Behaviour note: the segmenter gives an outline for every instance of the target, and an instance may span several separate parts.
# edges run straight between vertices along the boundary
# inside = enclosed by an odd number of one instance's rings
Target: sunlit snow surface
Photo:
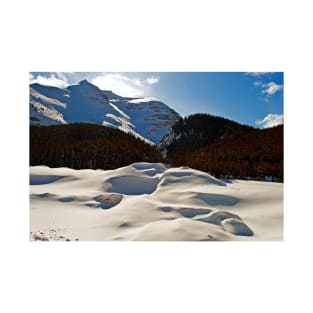
[[[121,97],[109,91],[103,91],[85,80],[75,85],[70,86],[64,89],[36,84],[30,85],[30,125],[42,125],[63,124],[79,122],[87,122],[116,128],[140,138],[149,143],[159,143],[164,135],[175,122],[179,118],[179,114],[174,111],[165,104],[153,98],[148,98],[136,99]]]
[[[65,168],[49,168],[45,166],[30,167],[30,240],[48,241],[91,241],[114,240],[183,241],[249,240],[283,240],[283,184],[277,183],[246,181],[233,181],[227,184],[205,173],[185,167],[169,168],[159,163],[136,163],[125,167],[110,171],[96,170],[76,170]]]

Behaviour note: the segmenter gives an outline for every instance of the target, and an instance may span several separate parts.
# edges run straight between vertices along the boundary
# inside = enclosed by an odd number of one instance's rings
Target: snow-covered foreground
[[[283,240],[283,184],[277,183],[246,181],[235,181],[225,183],[207,174],[187,167],[167,168],[162,164],[136,163],[125,167],[110,171],[96,170],[76,170],[65,168],[49,168],[45,166],[30,167],[30,240],[77,240],[165,240],[201,241],[224,240]]]

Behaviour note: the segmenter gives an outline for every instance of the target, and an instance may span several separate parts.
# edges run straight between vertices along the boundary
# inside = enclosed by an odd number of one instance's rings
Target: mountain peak
[[[150,98],[137,99],[122,97],[117,95],[110,91],[104,91],[95,85],[85,79],[64,89],[39,86],[31,86],[30,95],[30,124],[35,125],[43,125],[77,123],[82,122],[92,123],[119,129],[124,132],[132,134],[150,143],[159,143],[164,135],[180,116],[173,110],[163,103]]]
[[[93,84],[86,79],[84,79],[75,84],[69,86],[66,88],[70,90],[74,89],[78,89],[84,92],[85,92],[86,88],[88,90],[93,90],[95,92],[101,92],[100,88],[97,86]]]
[[[82,80],[77,84],[82,85],[94,85],[90,83],[87,79],[84,79]]]

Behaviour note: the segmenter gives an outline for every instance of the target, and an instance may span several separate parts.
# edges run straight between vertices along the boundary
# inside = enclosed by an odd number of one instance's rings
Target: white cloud
[[[157,77],[151,76],[153,77],[148,77],[146,80],[146,82],[150,85],[151,85],[155,84],[159,82],[159,77]]]
[[[41,73],[37,76],[33,73],[29,73],[29,77],[30,83],[38,83],[44,85],[54,86],[62,88],[66,87],[83,79],[88,79],[93,84],[104,90],[110,90],[119,95],[126,97],[138,98],[140,97],[149,96],[153,85],[159,82],[159,77],[154,76],[142,77],[133,73],[84,73],[62,72],[52,72],[48,73]]]
[[[53,73],[56,77],[57,78],[64,81],[67,81],[67,78],[65,73],[61,72],[56,72],[54,73]]]
[[[68,86],[68,83],[65,77],[64,76],[65,80],[63,79],[57,78],[55,74],[52,74],[48,77],[44,77],[46,76],[39,75],[36,77],[34,77],[34,75],[30,73],[29,79],[30,77],[30,83],[38,83],[42,85],[52,86],[56,87],[63,88]]]
[[[256,87],[263,85],[262,84],[262,82],[260,81],[256,81],[252,84]]]
[[[262,85],[263,88],[262,93],[264,93],[270,96],[274,95],[277,92],[283,89],[283,85],[276,84],[275,82],[270,82]]]
[[[272,74],[274,72],[246,72],[247,75],[249,75],[257,77],[264,75]]]
[[[258,120],[257,119],[256,124],[261,126],[263,128],[267,128],[276,126],[284,123],[284,121],[283,114],[271,114],[273,113],[269,114],[262,120]]]
[[[97,86],[103,90],[110,90],[115,93],[121,96],[130,97],[139,97],[144,94],[143,85],[140,80],[136,78],[132,78],[116,73],[111,73],[107,74],[103,74],[92,79],[91,78],[91,83]]]
[[[142,79],[135,77],[131,77],[124,74],[116,73],[108,73],[106,74],[102,74],[98,76],[91,79],[90,82],[98,87],[103,90],[110,90],[117,94],[121,96],[128,97],[142,97],[145,93],[149,89],[151,85],[158,83],[159,79],[158,77],[151,76],[146,79]]]

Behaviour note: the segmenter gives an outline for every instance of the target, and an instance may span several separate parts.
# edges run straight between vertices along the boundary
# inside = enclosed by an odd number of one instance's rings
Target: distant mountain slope
[[[36,84],[30,84],[30,125],[45,125],[64,124],[81,122],[92,123],[120,129],[126,133],[130,133],[150,143],[159,143],[165,134],[180,116],[172,109],[162,102],[149,98],[142,98],[138,99],[121,97],[110,91],[104,91],[85,80],[79,83],[68,87],[64,89]]]
[[[283,125],[278,126],[266,129],[257,129],[248,126],[242,125],[230,120],[206,114],[196,114],[177,121],[163,139],[160,144],[161,149],[167,153],[167,157],[172,164],[177,166],[186,165],[209,173],[219,177],[231,176],[239,178],[247,177],[247,176],[264,178],[269,175],[283,180]]]
[[[231,120],[207,114],[199,113],[178,119],[161,141],[159,145],[162,149],[167,149],[170,153],[175,152],[176,147],[180,148],[185,146],[189,150],[193,150],[207,144],[210,144],[223,138],[230,137],[243,132],[253,130],[252,127],[240,124]]]

